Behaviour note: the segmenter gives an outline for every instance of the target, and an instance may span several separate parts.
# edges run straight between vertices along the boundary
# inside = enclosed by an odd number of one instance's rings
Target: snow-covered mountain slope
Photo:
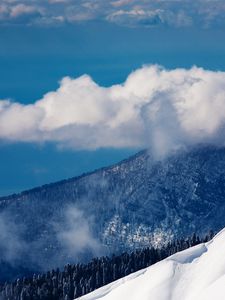
[[[178,253],[150,267],[130,275],[115,282],[99,289],[85,296],[77,298],[81,300],[95,300],[99,299],[104,300],[225,300],[225,228],[210,241],[210,242],[193,247]]]
[[[195,232],[199,235],[206,235],[211,229],[216,232],[222,229],[225,225],[225,149],[202,147],[170,156],[161,161],[155,161],[147,151],[143,151],[132,157],[113,166],[101,169],[89,174],[41,187],[12,196],[0,198],[0,240],[0,256],[2,260],[19,262],[26,268],[32,266],[34,270],[38,268],[46,270],[63,265],[68,262],[73,262],[82,257],[89,259],[91,255],[96,256],[111,253],[119,253],[150,245],[159,246],[171,239],[178,239],[188,237]]]

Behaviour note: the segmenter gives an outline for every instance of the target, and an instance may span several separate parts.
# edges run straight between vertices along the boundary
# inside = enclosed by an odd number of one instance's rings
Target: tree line
[[[206,237],[201,238],[195,234],[190,239],[183,239],[172,242],[161,248],[150,247],[134,251],[130,253],[126,253],[116,256],[95,258],[87,264],[67,264],[63,270],[57,269],[41,274],[31,276],[18,279],[13,282],[0,283],[0,299],[5,300],[70,300],[75,299],[105,285],[132,273],[147,267],[175,253],[196,245],[200,243],[209,241],[213,237],[213,233],[211,232]]]

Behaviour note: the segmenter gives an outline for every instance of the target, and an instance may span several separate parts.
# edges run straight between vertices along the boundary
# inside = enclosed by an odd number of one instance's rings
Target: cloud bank
[[[129,27],[135,27],[139,26],[143,27],[162,26],[177,27],[196,26],[197,28],[202,27],[225,26],[225,21],[224,17],[225,7],[224,1],[216,0],[198,0],[192,1],[188,0],[166,1],[151,0],[153,1],[139,0],[111,0],[107,1],[97,0],[31,0],[0,0],[0,24],[9,24],[46,25],[50,26],[71,23],[78,23],[93,20],[97,20],[110,22]]]
[[[151,146],[155,153],[167,153],[175,149],[199,143],[208,143],[224,146],[225,104],[225,72],[211,71],[196,67],[189,69],[181,69],[167,70],[157,65],[143,67],[131,73],[124,83],[107,87],[98,86],[87,74],[77,78],[66,77],[61,80],[59,88],[55,91],[47,93],[44,97],[33,104],[25,105],[7,100],[0,100],[0,139],[15,142],[55,142],[61,147],[70,147],[76,149],[95,149],[105,147],[121,148],[126,147],[146,147]]]

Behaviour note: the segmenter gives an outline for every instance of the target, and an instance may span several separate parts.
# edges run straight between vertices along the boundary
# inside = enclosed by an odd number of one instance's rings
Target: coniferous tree
[[[16,280],[16,281],[9,283],[8,282],[0,283],[0,300],[72,300],[92,291],[102,286],[141,269],[149,266],[179,251],[186,249],[191,246],[207,241],[212,238],[213,234],[211,231],[207,236],[202,239],[195,234],[190,238],[191,239],[175,241],[160,249],[151,247],[143,249],[137,250],[131,253],[124,253],[118,256],[96,258],[87,264],[77,264],[75,265],[67,264],[62,271],[58,269],[47,272],[44,274],[34,275],[30,277]]]

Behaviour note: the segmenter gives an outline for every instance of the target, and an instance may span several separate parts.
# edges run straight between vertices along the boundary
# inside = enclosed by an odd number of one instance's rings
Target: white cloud
[[[59,88],[55,91],[47,93],[44,97],[33,104],[25,105],[4,100],[0,101],[0,138],[4,140],[36,142],[53,141],[59,145],[79,149],[93,149],[103,147],[146,147],[150,145],[157,155],[163,155],[175,149],[201,142],[212,143],[219,145],[224,145],[225,106],[225,72],[208,71],[201,68],[194,67],[188,70],[184,69],[167,70],[156,65],[141,68],[130,74],[124,83],[106,88],[98,85],[87,75],[74,79],[66,76],[60,83]]]
[[[179,11],[175,13],[173,11],[161,9],[147,9],[137,6],[130,9],[125,10],[121,9],[113,12],[106,17],[107,20],[111,22],[126,26],[136,27],[139,26],[143,27],[148,27],[164,25],[168,25],[174,27],[184,27],[192,25],[192,19],[183,11]]]
[[[15,23],[15,19],[21,16],[28,16],[20,19],[20,23],[29,24],[47,24],[52,25],[67,22],[65,23],[83,22],[91,20],[103,20],[113,22],[125,26],[149,26],[152,24],[159,26],[181,27],[186,26],[209,27],[225,25],[225,17],[224,19],[225,8],[224,1],[214,0],[197,0],[192,2],[189,0],[165,1],[151,0],[153,1],[139,0],[113,0],[109,1],[95,0],[31,0],[1,0],[0,9],[0,16],[1,24],[8,23]],[[58,16],[62,17],[59,23]],[[2,11],[4,8],[4,14]],[[137,13],[138,11],[143,13]]]
[[[21,15],[32,14],[36,12],[39,12],[39,9],[37,7],[23,4],[20,4],[16,5],[11,8],[10,15],[13,19],[14,18],[21,16]]]
[[[134,2],[134,0],[116,0],[118,1],[113,1],[112,0],[111,5],[115,7],[119,7],[130,4]]]
[[[160,10],[149,10],[147,11],[141,8],[137,7],[130,10],[121,10],[114,12],[107,16],[107,20],[121,25],[130,26],[157,26],[165,22],[163,14],[164,14],[164,12]]]
[[[10,24],[18,24],[16,23],[25,24],[32,24],[35,20],[39,18],[43,15],[45,14],[44,7],[36,5],[34,2],[32,6],[30,3],[26,4],[27,3],[17,3],[17,1],[4,1],[4,3],[0,5],[0,18],[1,24],[5,24],[3,23]]]

